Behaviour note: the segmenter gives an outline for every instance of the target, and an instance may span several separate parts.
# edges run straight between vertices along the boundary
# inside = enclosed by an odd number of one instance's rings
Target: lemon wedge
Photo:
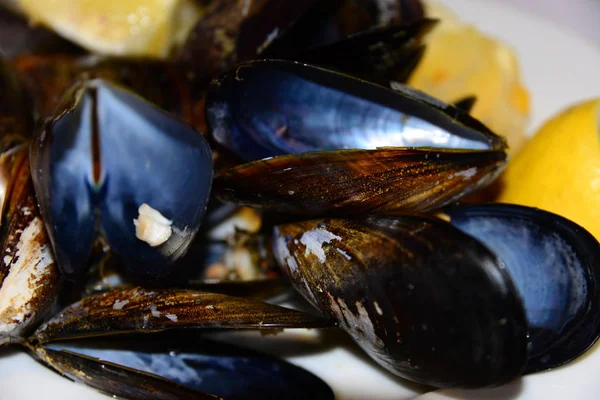
[[[574,221],[590,231],[598,240],[600,237],[600,98],[573,105],[547,121],[533,137],[510,162],[502,177],[503,185],[497,201],[533,206],[556,213]]]
[[[481,32],[473,26],[462,22],[452,11],[433,1],[429,0],[424,2],[426,16],[440,20],[440,22],[425,39],[426,47],[424,56],[410,78],[407,84],[451,104],[468,96],[476,96],[477,100],[472,110],[471,114],[497,133],[506,137],[511,153],[515,153],[525,141],[526,137],[525,133],[530,111],[529,95],[522,82],[517,56],[511,48],[498,40]]]
[[[48,27],[64,37],[95,53],[106,55],[119,56],[163,58],[168,57],[174,47],[180,45],[186,38],[192,28],[202,15],[202,8],[193,0],[16,0],[20,9],[30,20],[33,24],[40,24]]]

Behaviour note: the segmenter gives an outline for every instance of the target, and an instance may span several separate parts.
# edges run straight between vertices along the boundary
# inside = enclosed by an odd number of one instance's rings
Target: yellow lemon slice
[[[452,103],[468,96],[476,96],[477,100],[471,114],[497,133],[506,137],[512,153],[516,152],[526,140],[525,132],[530,110],[529,94],[522,84],[517,56],[511,48],[497,40],[482,33],[473,26],[463,23],[451,11],[432,1],[425,1],[426,16],[440,19],[440,24],[434,28],[425,40],[427,46],[424,56],[410,78],[408,84],[448,103]]]
[[[170,54],[172,48],[182,42],[202,14],[202,10],[194,0],[17,0],[21,11],[34,23],[45,25],[59,34],[89,50],[103,55],[142,57],[165,58]]]
[[[559,214],[581,225],[592,233],[598,240],[600,237],[600,97],[572,106],[547,121],[534,136],[510,162],[502,178],[503,188],[497,201],[514,203],[537,207]]]

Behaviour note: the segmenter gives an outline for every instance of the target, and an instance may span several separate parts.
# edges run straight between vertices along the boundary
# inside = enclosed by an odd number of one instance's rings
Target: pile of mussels
[[[402,378],[437,387],[479,388],[499,385],[520,376],[565,364],[588,350],[600,333],[599,291],[600,245],[586,230],[558,215],[517,205],[459,203],[460,199],[495,180],[507,163],[506,142],[468,114],[468,100],[453,107],[403,85],[423,52],[423,36],[435,27],[415,1],[297,1],[284,7],[277,1],[255,1],[241,14],[239,1],[214,1],[180,53],[168,61],[109,59],[90,54],[41,28],[32,29],[18,17],[2,12],[2,20],[12,21],[0,38],[4,56],[0,72],[0,155],[1,189],[0,343],[21,345],[38,360],[63,375],[117,397],[137,399],[154,398],[333,398],[333,392],[320,378],[280,359],[209,340],[200,333],[229,329],[340,328],[348,332],[375,362]],[[302,312],[274,304],[293,287],[314,307],[314,312]]]

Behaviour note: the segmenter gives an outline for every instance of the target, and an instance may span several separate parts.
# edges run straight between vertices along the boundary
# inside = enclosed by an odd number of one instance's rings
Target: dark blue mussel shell
[[[31,148],[32,174],[43,217],[50,235],[58,263],[63,273],[69,276],[83,273],[94,241],[98,233],[102,234],[113,251],[120,256],[134,274],[146,276],[159,276],[167,274],[173,262],[183,256],[199,228],[208,200],[213,173],[211,151],[207,142],[198,131],[136,95],[106,81],[95,79],[80,82],[73,87],[53,118],[46,119],[40,126]],[[172,234],[163,244],[152,246],[136,237],[135,219],[142,204],[146,204],[172,222]]]
[[[184,334],[177,331],[177,335],[153,337],[151,341],[130,339],[99,341],[57,342],[44,345],[48,349],[56,351],[67,351],[136,370],[160,376],[168,380],[205,393],[209,393],[229,400],[272,399],[304,399],[327,400],[335,398],[331,388],[321,379],[309,372],[288,362],[271,356],[228,344],[201,338],[196,334]]]
[[[373,149],[381,147],[432,147],[448,149],[491,150],[505,149],[506,145],[504,139],[496,135],[465,112],[400,84],[393,90],[330,70],[297,62],[274,60],[257,60],[241,64],[233,71],[215,80],[207,97],[206,114],[211,132],[217,141],[248,161],[285,154],[338,149]]]
[[[385,86],[389,85],[391,81],[404,83],[411,74],[423,55],[425,48],[423,37],[436,25],[437,21],[429,19],[423,19],[411,24],[394,24],[390,26],[379,27],[353,34],[342,40],[302,52],[295,51],[290,54],[272,55],[265,57],[272,59],[286,59],[320,66],[352,75]]]
[[[560,216],[534,208],[505,204],[465,205],[445,210],[451,224],[480,241],[499,257],[502,266],[508,271],[523,303],[528,323],[529,359],[525,372],[534,372],[558,366],[575,358],[592,346],[600,334],[600,246],[595,238],[580,226]]]
[[[441,218],[419,215],[374,215],[344,219],[321,218],[278,225],[274,230],[273,250],[278,263],[304,298],[337,321],[372,358],[392,373],[428,385],[451,388],[479,388],[500,385],[526,374],[557,367],[579,357],[596,342],[600,334],[600,244],[588,231],[560,216],[529,207],[500,204],[464,205],[446,209]]]

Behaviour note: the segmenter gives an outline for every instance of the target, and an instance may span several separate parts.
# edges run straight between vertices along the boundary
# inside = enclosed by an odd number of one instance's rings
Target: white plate
[[[582,39],[547,22],[505,6],[496,1],[446,0],[447,4],[460,14],[462,18],[475,24],[481,29],[500,38],[514,47],[518,53],[526,84],[532,94],[533,107],[531,131],[535,130],[546,119],[568,105],[593,97],[600,96],[600,81],[596,78],[600,67],[600,51]],[[337,399],[352,400],[397,400],[410,399],[424,392],[424,389],[393,378],[374,365],[344,335],[332,333],[323,335],[313,331],[310,335],[301,335],[297,332],[287,332],[276,337],[262,338],[254,336],[255,347],[278,355],[287,355],[290,361],[309,369],[327,381],[335,391]],[[426,394],[418,399],[496,399],[535,400],[568,399],[589,400],[596,399],[600,390],[600,381],[596,377],[600,367],[600,350],[592,349],[581,360],[550,372],[531,375],[498,389],[485,391],[443,391]],[[71,399],[104,400],[109,398],[81,385],[73,383],[53,373],[22,352],[3,350],[0,356],[0,399],[45,400],[67,400]],[[301,344],[291,339],[301,338]],[[252,344],[245,339],[246,346]]]

